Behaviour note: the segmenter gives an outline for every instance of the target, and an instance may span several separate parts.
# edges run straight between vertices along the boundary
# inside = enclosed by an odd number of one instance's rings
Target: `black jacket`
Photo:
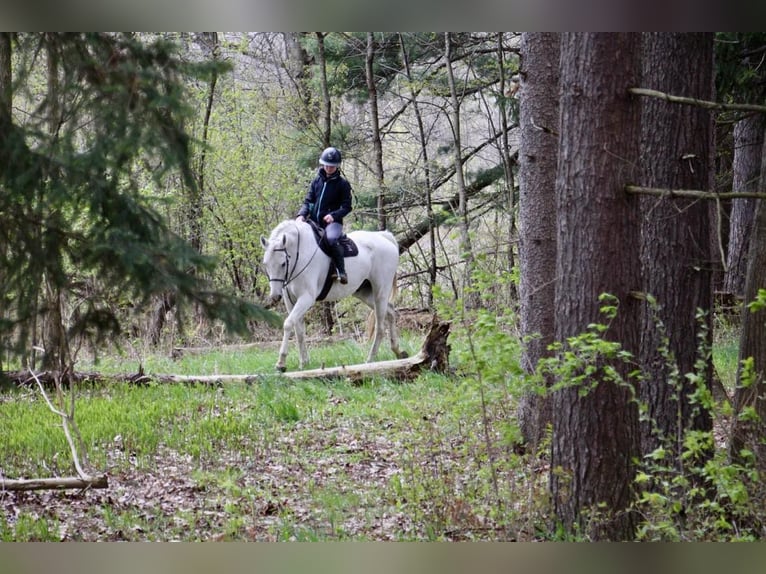
[[[320,168],[317,175],[311,184],[298,214],[312,219],[323,227],[327,224],[322,220],[327,213],[331,214],[335,222],[343,224],[343,219],[352,209],[352,199],[350,183],[342,176],[339,169],[329,178],[324,169]]]

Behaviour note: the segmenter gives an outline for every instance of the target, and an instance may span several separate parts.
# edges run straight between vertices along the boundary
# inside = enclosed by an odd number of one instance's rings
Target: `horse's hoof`
[[[409,353],[405,351],[400,351],[398,354],[398,358],[400,359],[404,359],[409,357]]]
[[[278,365],[277,364],[276,369],[277,371],[281,373],[282,373],[286,372],[286,367]]]

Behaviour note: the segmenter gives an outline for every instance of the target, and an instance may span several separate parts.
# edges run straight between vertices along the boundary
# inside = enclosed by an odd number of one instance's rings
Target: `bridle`
[[[285,271],[284,278],[273,278],[267,275],[269,282],[278,282],[282,283],[282,291],[286,293],[291,304],[294,304],[291,294],[286,288],[305,271],[314,258],[319,247],[318,242],[314,251],[300,270],[296,274],[296,268],[294,265],[291,270],[291,255],[287,249],[286,243],[281,247],[272,248],[272,252],[285,252]],[[297,243],[295,257],[296,265],[300,258],[301,232],[297,225],[295,225],[297,232]]]

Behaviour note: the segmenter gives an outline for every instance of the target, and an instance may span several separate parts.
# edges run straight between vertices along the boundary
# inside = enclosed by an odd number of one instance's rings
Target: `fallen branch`
[[[62,490],[67,489],[81,489],[92,488],[103,489],[108,488],[108,480],[106,475],[100,476],[72,477],[50,478],[22,479],[4,479],[0,478],[0,491]]]
[[[70,427],[72,427],[74,431],[80,439],[80,443],[82,443],[73,415],[73,402],[72,405],[72,412],[67,413],[55,407],[49,398],[42,383],[34,371],[30,371],[30,375],[35,381],[39,389],[41,394],[50,410],[62,419],[62,427],[68,444],[70,448],[74,465],[79,477],[83,479],[88,479],[89,477],[84,471],[81,465],[78,453]],[[60,378],[56,377],[55,383],[59,399],[63,404],[63,393],[60,382]]]

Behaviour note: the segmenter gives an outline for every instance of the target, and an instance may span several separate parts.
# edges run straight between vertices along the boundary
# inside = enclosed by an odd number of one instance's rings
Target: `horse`
[[[299,364],[302,371],[308,362],[308,353],[306,349],[304,315],[319,300],[336,301],[351,295],[359,299],[373,310],[375,319],[373,340],[366,359],[368,363],[375,360],[386,329],[389,333],[391,349],[397,358],[406,358],[408,354],[400,349],[395,319],[395,310],[389,302],[395,285],[399,256],[398,242],[391,232],[356,230],[346,236],[358,248],[358,255],[346,258],[347,284],[329,280],[331,259],[322,249],[312,224],[296,220],[286,220],[276,226],[268,238],[259,237],[264,250],[263,263],[270,285],[269,300],[272,305],[283,299],[288,313],[283,325],[284,332],[276,365],[277,371],[284,372],[290,334],[294,330],[299,350]]]

